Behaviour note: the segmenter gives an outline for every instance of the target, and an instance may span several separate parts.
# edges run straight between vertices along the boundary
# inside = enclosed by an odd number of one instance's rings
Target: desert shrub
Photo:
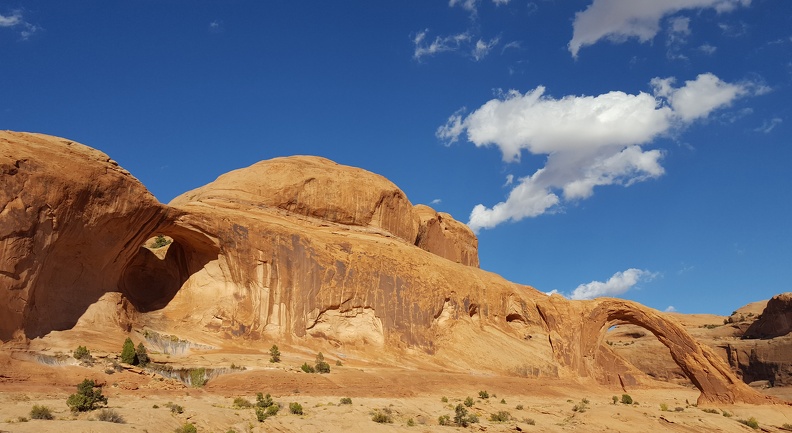
[[[408,426],[414,426],[415,424],[415,420],[414,422],[413,418],[409,418],[406,424]]]
[[[346,404],[351,405],[352,403],[352,402],[351,398],[345,397],[340,399],[340,404]]]
[[[158,409],[159,407],[159,405],[155,404],[151,406],[153,407],[151,408]]]
[[[466,427],[471,424],[478,422],[478,417],[474,414],[469,414],[467,410],[463,404],[458,404],[455,409],[454,423],[462,427]]]
[[[301,415],[303,414],[303,410],[302,406],[298,403],[294,402],[289,404],[289,409],[290,413],[294,414]]]
[[[157,235],[155,239],[150,245],[150,249],[155,249],[163,247],[171,243],[171,241],[166,238],[162,235]]]
[[[325,360],[323,355],[320,351],[316,356],[315,367],[316,372],[321,373],[329,373],[330,371],[330,366]]]
[[[311,366],[307,364],[307,362],[301,366],[301,368],[302,370],[307,373],[314,373],[316,372],[314,368],[314,367]]]
[[[612,396],[612,401],[614,405],[618,403],[619,399],[616,395]]]
[[[18,418],[17,416],[17,422],[28,422],[29,420],[28,418],[23,416],[19,416]]]
[[[517,410],[523,410],[524,408],[525,407],[521,404],[519,404],[514,408]]]
[[[792,431],[792,424],[786,423],[781,426],[781,429],[789,431]]]
[[[281,354],[277,345],[273,345],[270,349],[269,351],[270,357],[270,362],[272,363],[276,363],[280,362],[280,358]]]
[[[505,400],[506,399],[501,399],[500,403],[503,404],[507,404]]]
[[[675,407],[674,411],[676,412],[680,412],[684,411],[684,408],[677,406],[679,407]]]
[[[272,416],[276,415],[279,411],[280,408],[279,405],[274,404],[266,408],[266,412],[267,416]]]
[[[722,410],[722,415],[725,417],[729,418],[733,416],[733,414],[724,410],[723,412]]]
[[[393,423],[393,419],[389,411],[385,411],[375,410],[372,415],[372,421],[379,423]]]
[[[252,403],[246,399],[241,397],[236,397],[238,398],[235,398],[233,403],[234,407],[244,409],[253,407]]]
[[[257,393],[256,398],[257,401],[256,404],[257,407],[267,408],[271,406],[273,406],[274,403],[270,394],[269,393],[265,396],[261,393]]]
[[[535,425],[535,420],[531,418],[525,418],[524,420],[523,418],[523,422],[529,425]]]
[[[137,365],[137,357],[134,344],[131,339],[132,338],[127,337],[123,345],[121,353],[121,362],[131,365]]]
[[[34,405],[30,412],[30,419],[50,420],[54,419],[54,418],[49,407],[41,405]]]
[[[73,353],[73,357],[76,359],[81,360],[86,359],[90,359],[91,357],[90,351],[88,350],[86,346],[78,346],[78,347]]]
[[[755,417],[750,417],[750,418],[746,420],[742,419],[738,420],[738,422],[747,426],[753,429],[759,429],[759,424]]]
[[[144,366],[148,365],[150,361],[147,351],[145,347],[141,341],[138,345],[135,351],[137,361],[137,365]]]
[[[174,433],[197,433],[197,430],[195,426],[191,423],[186,423],[174,430]]]
[[[438,424],[442,426],[447,426],[451,425],[451,421],[449,416],[447,415],[441,415],[438,419]]]
[[[172,403],[173,402],[169,402],[164,405],[167,407],[172,411],[170,412],[177,414],[181,414],[184,412],[184,408],[180,405]]]
[[[266,413],[266,409],[261,407],[255,407],[255,412],[258,422],[262,422],[266,420],[268,416]]]
[[[633,404],[633,400],[631,396],[628,394],[622,394],[621,401],[622,404]]]
[[[479,397],[483,399],[488,399],[489,397],[489,396],[488,392],[484,390],[479,392]]]
[[[702,409],[702,411],[706,413],[716,414],[720,414],[720,412],[716,409],[708,408]]]
[[[668,405],[665,403],[661,403],[660,406],[660,410],[663,411],[669,411]]]
[[[108,422],[123,424],[126,422],[122,416],[113,409],[102,409],[97,416],[97,420],[101,421]]]
[[[496,413],[494,413],[490,415],[490,420],[496,422],[506,422],[510,420],[511,416],[509,412],[505,411],[499,411]]]
[[[107,398],[102,395],[101,389],[97,389],[93,380],[84,379],[84,381],[77,385],[77,393],[70,395],[67,400],[67,404],[73,412],[80,412],[89,411],[95,409],[98,404],[107,404]]]
[[[192,387],[201,387],[205,385],[207,381],[206,374],[206,369],[203,367],[199,368],[190,370],[190,382]]]
[[[441,397],[441,402],[446,403],[448,402],[448,398],[446,396],[442,396],[444,397]]]
[[[342,364],[341,360],[336,360],[336,361],[335,365],[338,366],[343,366],[343,362]]]
[[[474,405],[474,401],[471,397],[467,397],[464,401],[464,405],[468,407],[472,407]]]

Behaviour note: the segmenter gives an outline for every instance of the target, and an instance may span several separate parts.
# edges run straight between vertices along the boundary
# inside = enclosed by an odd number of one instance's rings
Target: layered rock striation
[[[613,323],[632,323],[650,330],[671,352],[673,358],[701,391],[700,402],[763,402],[764,398],[737,379],[722,360],[696,342],[676,322],[640,305],[611,298],[585,302],[552,297],[479,269],[475,236],[466,226],[425,206],[413,206],[402,191],[382,176],[315,157],[278,158],[232,172],[163,206],[137,180],[102,153],[62,138],[0,131],[0,339],[32,339],[72,327],[92,312],[94,303],[113,302],[114,314],[91,318],[93,324],[130,330],[144,328],[218,342],[243,340],[266,347],[276,340],[292,344],[373,349],[372,356],[387,352],[410,353],[444,361],[447,368],[494,370],[522,375],[583,377],[616,387],[640,386],[647,378],[603,344],[604,334]],[[173,240],[167,247],[152,249],[148,242],[158,234]]]

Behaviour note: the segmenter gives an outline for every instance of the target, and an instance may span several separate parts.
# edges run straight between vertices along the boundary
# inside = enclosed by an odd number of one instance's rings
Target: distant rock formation
[[[752,339],[765,339],[778,337],[786,335],[792,332],[792,292],[787,292],[773,297],[767,303],[766,307],[758,319],[753,322],[744,333],[743,338]]]
[[[151,330],[218,342],[246,340],[246,344],[266,347],[273,342],[360,348],[374,357],[390,352],[441,360],[446,368],[494,370],[524,375],[582,377],[620,388],[639,386],[648,379],[602,343],[606,330],[615,323],[632,323],[650,330],[670,351],[675,361],[702,392],[699,402],[763,402],[767,400],[735,377],[723,361],[697,342],[677,323],[639,304],[613,299],[571,301],[542,293],[479,269],[475,235],[462,224],[425,206],[413,206],[402,191],[382,176],[315,157],[276,158],[220,176],[216,181],[178,197],[168,205],[160,204],[138,181],[103,153],[62,138],[0,131],[0,341],[40,338],[53,331],[71,329],[95,310],[104,312],[89,319],[93,326]],[[167,247],[150,248],[151,239],[159,234],[173,240]],[[94,310],[97,303],[113,304]]]

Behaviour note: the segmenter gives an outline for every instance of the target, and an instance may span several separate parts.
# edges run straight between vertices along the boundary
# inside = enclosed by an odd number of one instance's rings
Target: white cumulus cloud
[[[488,102],[466,116],[463,111],[455,112],[436,132],[437,137],[451,144],[463,136],[478,147],[497,146],[505,162],[518,162],[523,151],[536,155],[547,155],[546,164],[531,175],[517,179],[506,200],[491,207],[480,204],[473,208],[468,225],[475,231],[495,226],[506,221],[515,221],[549,212],[564,202],[589,198],[595,187],[614,184],[627,186],[663,175],[662,150],[642,148],[660,135],[706,116],[715,109],[727,106],[739,97],[761,91],[761,87],[750,83],[728,84],[712,74],[703,74],[679,87],[674,87],[674,78],[654,78],[651,83],[655,94],[642,92],[635,94],[613,91],[596,96],[568,96],[558,99],[545,95],[545,87],[539,86],[525,94],[512,90]]]
[[[593,299],[597,297],[606,296],[610,297],[622,294],[626,292],[641,281],[648,281],[654,278],[655,274],[651,272],[634,268],[630,268],[622,272],[617,272],[605,282],[595,281],[588,283],[579,285],[569,296],[570,299],[579,300]]]
[[[607,39],[614,42],[622,42],[630,38],[636,38],[641,42],[647,42],[653,39],[660,30],[662,19],[684,10],[709,9],[714,9],[719,13],[729,12],[740,6],[749,6],[752,0],[593,0],[589,7],[582,11],[576,13],[573,25],[573,37],[567,46],[573,57],[577,57],[579,51],[582,47],[594,44],[603,39]],[[672,21],[672,25],[679,25],[679,21]]]

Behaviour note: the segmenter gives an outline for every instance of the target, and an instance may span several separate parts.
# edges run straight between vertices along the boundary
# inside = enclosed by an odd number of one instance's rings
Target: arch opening
[[[159,310],[167,306],[191,275],[199,271],[210,261],[217,259],[219,252],[210,242],[194,236],[186,236],[182,233],[166,231],[150,238],[140,247],[137,252],[124,268],[119,281],[118,287],[121,292],[130,302],[136,311],[143,313]]]

